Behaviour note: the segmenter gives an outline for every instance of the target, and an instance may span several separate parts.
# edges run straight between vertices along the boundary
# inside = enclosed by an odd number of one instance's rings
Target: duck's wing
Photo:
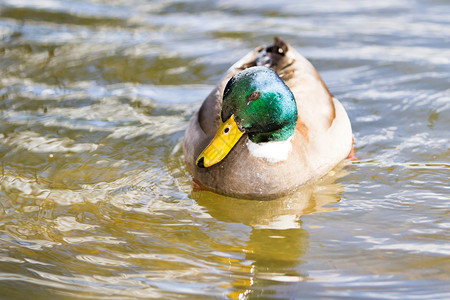
[[[336,116],[333,96],[330,92],[317,71],[310,62],[287,43],[278,38],[275,38],[274,46],[266,48],[262,53],[267,52],[271,52],[262,56],[262,61],[266,60],[269,67],[276,71],[277,73],[285,82],[294,95],[297,104],[299,121],[297,128],[302,128],[301,131],[305,131],[305,126],[314,131],[320,131],[327,130],[332,124]],[[280,55],[272,54],[278,51]]]

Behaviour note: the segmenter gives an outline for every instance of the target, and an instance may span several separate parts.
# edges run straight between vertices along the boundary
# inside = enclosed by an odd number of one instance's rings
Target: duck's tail
[[[261,49],[255,61],[257,66],[263,66],[271,68],[275,70],[279,67],[279,63],[285,56],[288,50],[288,44],[278,37],[274,37],[274,44]]]

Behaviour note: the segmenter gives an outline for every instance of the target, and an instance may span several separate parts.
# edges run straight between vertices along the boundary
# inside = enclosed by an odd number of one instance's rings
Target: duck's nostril
[[[197,165],[197,166],[201,168],[205,168],[204,163],[204,157],[202,157],[198,160]]]

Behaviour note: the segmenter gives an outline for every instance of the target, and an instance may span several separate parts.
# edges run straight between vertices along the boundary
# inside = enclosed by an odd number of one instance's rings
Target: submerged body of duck
[[[205,100],[201,107],[192,117],[186,131],[183,146],[185,160],[188,171],[198,183],[208,189],[218,193],[243,198],[265,199],[279,197],[292,192],[309,181],[322,177],[349,155],[352,147],[352,134],[350,121],[341,103],[330,93],[312,64],[281,39],[275,37],[275,43],[267,47],[262,46],[255,49],[233,65],[226,73],[223,79]]]

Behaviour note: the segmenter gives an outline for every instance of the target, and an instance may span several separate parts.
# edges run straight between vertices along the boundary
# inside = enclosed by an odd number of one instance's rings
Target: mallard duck
[[[229,68],[223,78],[204,101],[200,108],[191,118],[185,133],[183,145],[184,156],[187,169],[195,181],[204,188],[217,193],[239,198],[262,199],[276,198],[293,192],[303,185],[325,175],[348,156],[352,149],[352,133],[350,121],[342,104],[332,95],[311,63],[288,44],[279,38],[275,38],[273,45],[257,47]]]

